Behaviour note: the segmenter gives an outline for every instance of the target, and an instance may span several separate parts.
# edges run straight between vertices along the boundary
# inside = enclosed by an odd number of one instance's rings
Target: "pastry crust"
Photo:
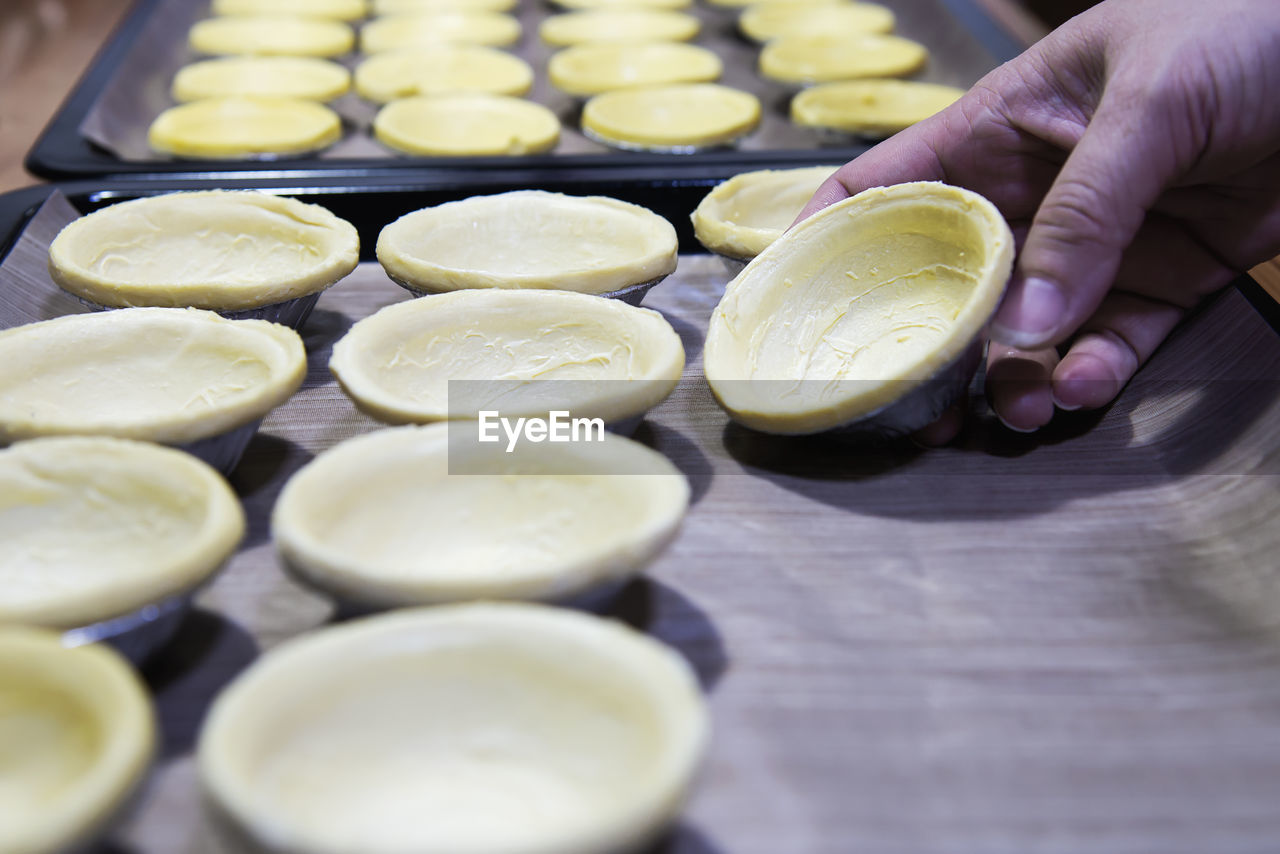
[[[373,0],[373,9],[376,15],[393,15],[411,13],[455,11],[488,12],[507,12],[515,8],[518,0]]]
[[[366,24],[361,31],[361,48],[367,54],[445,44],[466,44],[497,47],[509,46],[518,41],[522,30],[520,22],[514,16],[494,12],[449,10],[448,11],[399,14],[378,18]]]
[[[211,576],[233,553],[244,533],[245,519],[238,499],[220,475],[190,454],[153,444],[102,437],[60,437],[24,441],[0,452],[0,529],[6,545],[0,556],[0,623],[18,623],[67,630],[126,615],[170,597],[187,593]]]
[[[717,84],[704,83],[638,87],[611,91],[592,97],[584,106],[581,119],[583,132],[600,142],[619,148],[659,151],[686,151],[732,144],[755,129],[761,118],[760,100],[753,94]]]
[[[79,218],[66,226],[50,244],[49,273],[57,285],[89,302],[110,307],[143,306],[194,307],[220,311],[237,311],[261,307],[312,294],[339,281],[354,269],[359,259],[359,237],[354,227],[320,206],[265,193],[217,190],[166,194],[119,203]]]
[[[290,397],[305,377],[306,361],[301,338],[290,328],[259,320],[227,320],[207,310],[166,308],[131,308],[68,316],[0,331],[0,441],[9,442],[52,435],[106,435],[180,445],[220,434],[260,418]]]
[[[373,127],[376,138],[387,146],[403,153],[427,156],[517,156],[541,153],[553,149],[559,140],[560,123],[555,114],[542,105],[514,97],[476,93],[451,94],[404,98],[385,105],[375,118]]]
[[[355,86],[361,96],[380,104],[408,97],[463,92],[472,92],[512,96],[524,95],[532,87],[534,74],[527,62],[509,53],[486,47],[458,45],[442,45],[430,48],[390,51],[374,55],[360,64],[355,71]]]
[[[551,0],[555,5],[563,9],[572,11],[606,9],[631,9],[635,8],[676,11],[684,10],[693,6],[693,0]]]
[[[377,242],[376,256],[391,277],[419,290],[439,292],[470,288],[523,288],[567,290],[601,295],[666,276],[675,269],[679,242],[671,223],[643,207],[604,197],[577,197],[539,191],[518,191],[451,202],[408,214],[383,229]]]
[[[212,11],[214,15],[274,15],[324,18],[348,21],[355,20],[365,17],[368,11],[366,0],[212,0]]]
[[[775,81],[796,85],[860,78],[905,76],[921,69],[927,61],[928,53],[924,46],[904,38],[888,35],[868,35],[857,37],[832,35],[782,37],[766,43],[760,51],[759,68],[762,75]]]
[[[562,601],[617,587],[649,563],[674,536],[687,507],[688,483],[665,457],[629,439],[607,432],[589,441],[562,443],[478,443],[478,421],[387,429],[350,440],[320,455],[289,481],[274,508],[272,527],[277,548],[290,570],[344,601],[371,608],[491,599]]]
[[[206,99],[177,106],[164,111],[153,121],[148,134],[148,143],[158,152],[195,159],[239,159],[266,156],[285,156],[311,153],[330,146],[342,137],[340,116],[325,105],[301,99],[260,96],[239,96]]]
[[[205,789],[258,850],[335,854],[359,849],[364,854],[400,854],[407,851],[483,854],[604,854],[641,849],[680,809],[706,747],[710,722],[694,673],[678,653],[620,623],[562,609],[497,603],[409,610],[330,627],[288,642],[261,657],[215,701],[199,739],[197,762]]]
[[[275,15],[246,15],[211,18],[198,22],[190,29],[189,46],[196,52],[215,55],[276,55],[330,57],[342,56],[353,49],[355,38],[353,30],[343,22],[333,20]]]
[[[242,96],[262,96],[305,99],[325,102],[338,98],[350,89],[351,75],[343,66],[330,61],[306,57],[253,57],[243,56],[206,60],[182,67],[174,77],[171,93],[176,101],[187,102],[210,98]]]
[[[685,13],[657,9],[639,8],[606,8],[564,13],[545,18],[539,28],[539,34],[544,41],[554,46],[566,46],[596,42],[685,41],[693,39],[701,29],[698,19]]]
[[[639,42],[634,44],[594,43],[582,44],[560,50],[551,57],[547,64],[548,77],[553,85],[570,95],[589,96],[612,90],[636,86],[710,82],[719,79],[723,69],[720,59],[711,51],[694,45],[672,42]]]
[[[762,42],[785,36],[887,34],[893,31],[896,23],[894,13],[886,7],[872,3],[854,2],[826,2],[822,0],[806,3],[799,3],[792,0],[777,0],[748,6],[739,17],[739,27],[743,34],[755,41]]]
[[[146,773],[156,746],[154,714],[143,683],[117,652],[100,645],[65,649],[58,634],[13,626],[0,627],[0,747],[5,760],[6,797],[0,803],[0,827],[4,827],[5,852],[48,852],[76,850],[92,841],[128,799]]]
[[[965,90],[954,87],[911,81],[874,79],[845,81],[816,85],[797,94],[791,101],[791,118],[798,124],[877,138],[889,136],[944,109],[963,95]]]
[[[500,409],[504,415],[546,417],[550,410],[565,410],[577,417],[600,418],[610,424],[641,415],[670,395],[681,375],[685,357],[679,336],[660,313],[612,300],[563,291],[470,289],[394,304],[359,322],[335,345],[329,368],[361,410],[387,423],[422,423],[451,419],[474,419],[481,410]]]
[[[715,396],[737,422],[761,431],[792,434],[813,433],[859,421],[927,383],[970,349],[999,303],[1012,266],[1013,238],[1004,220],[991,202],[969,191],[931,181],[870,189],[827,208],[802,221],[758,255],[730,284],[711,318],[704,353],[706,375]]]
[[[781,170],[764,170],[742,173],[716,186],[699,204],[692,215],[695,236],[704,247],[713,252],[739,260],[750,260],[780,236],[793,222],[821,184],[834,173],[836,166],[816,166]]]

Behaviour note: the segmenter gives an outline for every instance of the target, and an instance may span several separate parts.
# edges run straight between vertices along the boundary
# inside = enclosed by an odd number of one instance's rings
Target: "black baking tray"
[[[155,14],[173,0],[138,0],[35,142],[25,163],[32,173],[54,180],[96,176],[153,174],[197,178],[231,171],[247,177],[304,176],[331,173],[356,176],[371,168],[453,171],[510,169],[513,158],[430,158],[395,156],[350,158],[314,156],[267,161],[241,160],[125,159],[94,144],[81,133],[81,126],[122,64],[136,50],[147,49],[140,37]],[[753,147],[720,149],[682,155],[617,152],[605,154],[558,153],[515,158],[522,168],[548,170],[647,170],[654,181],[681,163],[692,162],[723,175],[759,168],[843,163],[865,150],[869,145],[852,140],[845,144],[777,149]],[[989,56],[991,67],[1016,55],[1024,47],[971,0],[930,0],[942,14],[929,25],[936,29],[935,38],[979,46]],[[726,39],[733,25],[730,11],[698,6],[701,17],[718,25],[718,39]],[[766,111],[779,109],[785,98],[756,76],[754,90],[761,96]],[[535,5],[539,13],[556,10],[541,5],[547,0],[522,0]],[[879,0],[886,5],[919,3],[923,0]],[[527,26],[524,39],[537,39]]]
[[[567,171],[550,177],[538,169],[491,172],[480,170],[455,175],[453,181],[442,181],[436,171],[408,172],[402,170],[361,176],[358,181],[339,174],[261,178],[228,175],[216,183],[201,177],[175,176],[125,177],[44,184],[0,194],[0,263],[5,259],[30,219],[54,192],[60,192],[80,213],[88,213],[117,202],[174,191],[212,189],[254,189],[297,198],[326,207],[355,226],[360,236],[362,261],[372,260],[379,230],[404,214],[421,208],[486,192],[501,192],[512,188],[538,189],[575,194],[600,193],[647,207],[672,222],[679,237],[681,254],[706,252],[693,236],[689,214],[719,178],[687,176],[654,182],[642,170],[632,175],[614,173],[602,182],[598,174]],[[1231,283],[1279,335],[1280,331],[1280,304],[1248,274],[1241,274]],[[691,164],[690,172],[704,171]]]

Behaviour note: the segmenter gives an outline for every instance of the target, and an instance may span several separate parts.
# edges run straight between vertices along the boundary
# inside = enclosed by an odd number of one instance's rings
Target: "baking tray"
[[[976,401],[958,445],[928,452],[904,442],[866,446],[823,438],[775,439],[731,426],[700,379],[705,324],[729,276],[714,256],[683,254],[676,272],[644,300],[671,320],[687,348],[688,373],[672,397],[648,416],[637,437],[666,454],[690,479],[694,501],[678,539],[608,612],[668,643],[693,663],[712,707],[714,744],[685,820],[654,854],[1236,854],[1274,852],[1280,831],[1280,430],[1280,338],[1234,289],[1226,291],[1185,322],[1106,412],[1068,415],[1037,436],[1010,434]],[[209,854],[218,851],[203,817],[191,750],[216,692],[268,647],[335,619],[330,606],[286,576],[273,556],[266,519],[287,476],[331,444],[377,426],[352,408],[325,371],[332,344],[356,318],[407,295],[369,263],[324,295],[304,333],[310,365],[302,391],[268,418],[231,479],[249,518],[248,537],[225,571],[202,592],[173,644],[145,669],[163,733],[160,759],[135,808],[114,831],[106,850],[118,854]],[[0,269],[0,298],[12,286],[9,265],[22,257],[30,278],[41,276],[41,252],[65,213],[181,186],[157,180],[82,182],[0,196],[0,234],[13,249]],[[399,184],[304,187],[279,181],[252,184],[343,207],[366,235],[393,217],[405,194],[442,192],[403,175]]]
[[[25,163],[30,171],[50,179],[126,173],[185,173],[335,170],[353,171],[372,166],[452,169],[456,166],[506,168],[514,158],[426,158],[397,155],[373,140],[368,128],[377,108],[352,93],[333,104],[344,119],[345,139],[320,155],[272,160],[208,161],[173,159],[149,151],[145,134],[152,118],[173,103],[167,91],[174,72],[197,57],[184,43],[190,24],[208,15],[208,0],[139,0],[36,142]],[[761,78],[753,67],[759,48],[736,32],[736,10],[711,6],[702,1],[690,11],[702,21],[703,30],[695,42],[715,51],[725,63],[724,83],[759,95],[764,113],[760,128],[735,148],[677,155],[618,152],[584,137],[577,128],[580,102],[556,90],[546,79],[545,66],[553,50],[536,35],[539,21],[558,11],[543,0],[522,0],[517,10],[525,30],[520,42],[510,50],[531,63],[537,79],[530,98],[551,108],[562,120],[562,139],[553,154],[518,157],[519,165],[538,169],[640,167],[661,174],[675,159],[686,158],[710,165],[736,164],[736,171],[774,165],[803,165],[847,162],[868,146],[853,142],[824,146],[821,132],[792,125],[786,117],[791,90]],[[1017,54],[1022,48],[971,0],[885,0],[898,17],[898,33],[926,44],[933,58],[918,79],[967,87],[1000,62]],[[343,62],[354,67],[360,55],[352,55]]]

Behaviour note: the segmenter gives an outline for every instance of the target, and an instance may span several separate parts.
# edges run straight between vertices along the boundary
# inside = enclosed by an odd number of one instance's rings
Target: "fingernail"
[[[1022,434],[1029,434],[1037,432],[1038,427],[1022,428],[1014,426],[1005,420],[1004,418],[997,414],[997,418],[1004,427],[1011,431]]]
[[[1082,404],[1077,404],[1069,405],[1061,401],[1055,392],[1052,397],[1055,407],[1064,411],[1074,411],[1082,408]]]
[[[1065,315],[1067,306],[1066,298],[1059,288],[1045,280],[1037,278],[1026,278],[1015,292],[1005,299],[991,324],[991,336],[1004,344],[1022,349],[1038,349],[1048,345]]]

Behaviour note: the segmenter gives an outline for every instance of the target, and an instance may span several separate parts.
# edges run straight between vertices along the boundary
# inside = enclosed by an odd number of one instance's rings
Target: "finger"
[[[927,447],[938,447],[948,444],[959,434],[964,422],[964,414],[967,404],[967,395],[944,411],[937,420],[912,434],[911,438],[918,444]]]
[[[1178,323],[1186,312],[1181,307],[1162,301],[1155,301],[1136,295],[1114,292],[1107,297],[1052,374],[1052,394],[1057,407],[1064,409],[1097,408],[1110,403]]]
[[[1147,209],[1152,205],[1175,170],[1174,156],[1159,114],[1139,100],[1115,94],[1104,99],[1034,217],[1013,281],[991,326],[992,337],[1005,344],[1027,350],[1043,349],[1065,339],[1095,311],[1114,280],[1123,254],[1141,226]]]
[[[1057,352],[1051,348],[1037,351],[1023,351],[993,342],[989,351],[985,386],[988,400],[995,414],[1006,427],[1018,432],[1032,432],[1049,423],[1053,416],[1055,407],[1052,394],[1051,378],[1058,361]]]

